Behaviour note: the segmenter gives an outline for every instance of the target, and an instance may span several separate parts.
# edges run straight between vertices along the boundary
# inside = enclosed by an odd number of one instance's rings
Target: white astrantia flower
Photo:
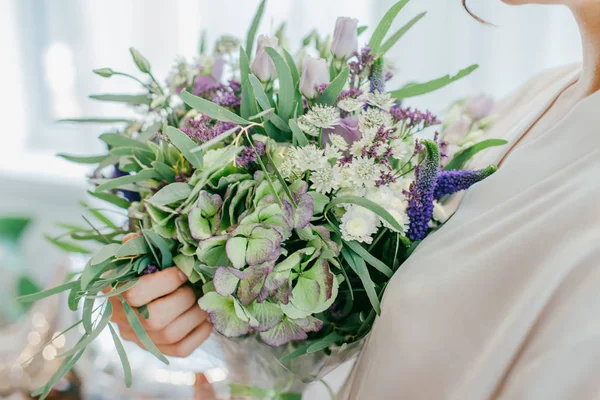
[[[318,128],[324,129],[327,128],[331,128],[336,125],[338,125],[340,121],[340,117],[339,112],[335,107],[329,106],[315,105],[306,115],[306,119],[313,125]]]
[[[352,162],[348,167],[350,180],[357,186],[362,187],[371,187],[375,186],[375,182],[380,178],[381,172],[381,167],[376,164],[374,160],[368,157],[355,157]]]
[[[359,110],[363,108],[364,104],[364,102],[358,99],[353,98],[349,97],[346,97],[337,102],[337,106],[342,110],[351,113]]]
[[[394,105],[395,100],[389,93],[385,92],[384,93],[378,92],[373,93],[368,93],[364,95],[364,97],[368,104],[381,109],[387,111]]]
[[[379,220],[375,214],[363,207],[354,205],[347,207],[347,212],[342,216],[340,228],[344,240],[349,241],[354,240],[368,244],[372,243],[373,238],[372,236],[377,232],[379,225]]]
[[[304,171],[308,170],[313,171],[324,167],[329,166],[328,160],[325,156],[322,149],[318,148],[315,144],[311,144],[303,147],[296,148],[295,160],[296,164],[300,170]]]
[[[382,187],[370,189],[365,197],[374,202],[382,207],[391,214],[402,228],[402,232],[407,232],[409,220],[406,210],[407,212],[408,203],[405,197],[402,193],[402,191],[398,191],[386,186],[380,186]],[[383,224],[390,229],[395,230],[387,221],[382,220]]]
[[[345,139],[341,136],[337,134],[329,134],[329,139],[332,145],[339,149],[341,151],[345,151],[348,149],[348,145]]]
[[[302,115],[296,119],[296,122],[299,128],[305,133],[311,136],[318,136],[320,131],[318,127],[317,127],[310,121],[306,115]]]
[[[338,189],[340,184],[343,180],[342,173],[340,166],[336,165],[332,167],[326,166],[318,169],[310,174],[310,179],[313,184],[312,186],[317,192],[325,194]]]
[[[372,143],[370,141],[368,142],[363,139],[356,141],[351,145],[350,150],[350,154],[355,157],[361,157],[362,155],[363,149]]]
[[[415,148],[415,140],[414,136],[409,136],[403,139],[395,139],[391,141],[390,146],[392,149],[392,155],[397,159],[403,161],[409,159],[413,155]]]
[[[393,120],[391,115],[389,112],[381,110],[377,108],[368,108],[361,113],[359,119],[359,124],[361,132],[366,132],[370,130],[375,130],[379,129],[382,125],[386,128],[390,128],[393,124]]]
[[[335,146],[334,146],[327,144],[325,149],[324,152],[325,157],[327,160],[336,159],[336,160],[342,157],[342,152]]]

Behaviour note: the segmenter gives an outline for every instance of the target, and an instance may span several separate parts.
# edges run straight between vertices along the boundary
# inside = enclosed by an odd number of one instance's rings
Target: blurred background
[[[60,282],[66,272],[79,268],[83,257],[67,257],[44,240],[43,233],[55,233],[55,221],[75,222],[80,219],[78,202],[86,199],[86,169],[55,157],[55,153],[96,154],[103,150],[97,138],[103,126],[56,124],[56,119],[111,116],[128,117],[132,112],[117,104],[93,102],[86,97],[91,93],[134,92],[136,88],[134,81],[115,79],[106,80],[90,72],[95,68],[107,67],[136,74],[127,48],[134,46],[150,60],[156,77],[166,77],[178,55],[192,60],[198,51],[200,32],[206,30],[208,44],[227,32],[243,39],[259,0],[230,0],[219,2],[204,0],[112,0],[77,2],[70,0],[0,0],[0,75],[4,92],[0,99],[0,265],[2,275],[0,290],[0,397],[25,398],[30,385],[48,380],[45,364],[50,371],[55,365],[54,355],[65,343],[53,343],[53,350],[45,350],[34,373],[23,370],[15,360],[22,361],[69,321],[62,298],[27,309],[11,301],[15,296]],[[396,67],[396,75],[388,87],[397,88],[409,81],[424,81],[454,72],[474,62],[481,67],[468,78],[434,94],[413,99],[409,104],[439,112],[452,101],[463,96],[485,93],[501,98],[544,69],[578,61],[580,57],[579,36],[571,14],[562,7],[539,6],[509,7],[496,0],[470,0],[472,11],[497,26],[482,26],[465,13],[458,0],[413,0],[401,13],[395,25],[400,26],[421,11],[429,12],[388,54]],[[65,382],[56,398],[80,398],[79,380],[94,380],[84,391],[83,399],[190,398],[195,379],[190,366],[206,359],[201,357],[177,364],[169,370],[148,368],[143,354],[138,356],[134,366],[139,394],[123,394],[113,378],[111,354],[100,347],[82,366],[78,374]],[[287,21],[286,34],[291,50],[297,50],[301,40],[310,30],[316,29],[323,35],[332,33],[337,15],[357,17],[362,25],[374,26],[395,0],[271,0],[258,33],[273,34],[282,21]]]

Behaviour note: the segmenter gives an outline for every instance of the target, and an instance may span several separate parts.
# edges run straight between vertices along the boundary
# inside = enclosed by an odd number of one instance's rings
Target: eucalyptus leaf
[[[318,351],[322,350],[345,338],[336,332],[333,332],[328,335],[312,343],[308,348],[306,353],[314,353]]]
[[[295,90],[292,75],[288,65],[280,54],[273,47],[264,47],[267,54],[272,60],[276,68],[279,81],[278,111],[277,113],[284,121],[288,121],[294,107]]]
[[[84,335],[80,341],[71,349],[57,355],[56,357],[66,357],[71,356],[84,349],[93,342],[109,323],[113,311],[112,304],[107,301],[105,309],[100,320],[97,325],[92,331],[91,333]],[[85,325],[85,319],[84,322]]]
[[[125,103],[133,105],[150,105],[151,99],[147,95],[143,94],[138,95],[120,94],[99,94],[95,95],[90,95],[89,98],[94,100],[110,102],[114,102]]]
[[[120,246],[120,247],[116,252],[114,257],[121,258],[145,254],[149,253],[149,248],[143,236],[138,236],[129,240]]]
[[[129,304],[121,297],[120,299],[124,309],[127,318],[134,332],[140,341],[143,346],[152,354],[157,358],[168,366],[169,362],[152,341],[142,326],[138,317]]]
[[[60,119],[56,122],[63,123],[94,123],[101,124],[122,123],[132,123],[133,121],[132,119],[120,118],[111,118],[93,117],[88,118],[72,118]]]
[[[454,76],[447,75],[443,77],[424,83],[407,85],[403,88],[390,92],[391,96],[397,99],[403,99],[422,95],[437,90],[446,86],[467,76],[477,69],[479,65],[472,65],[460,71]]]
[[[71,243],[67,242],[45,235],[44,237],[50,242],[56,246],[68,252],[78,253],[85,254],[90,254],[91,252],[90,250]]]
[[[112,204],[120,208],[124,209],[128,209],[131,204],[128,200],[118,195],[114,194],[99,192],[88,191],[88,194],[94,197]]]
[[[348,79],[349,73],[349,69],[346,65],[338,75],[325,90],[317,99],[317,104],[331,106],[334,104],[345,85]]]
[[[108,155],[86,156],[77,156],[60,153],[57,156],[69,161],[82,164],[95,164],[99,163],[108,157]]]
[[[491,147],[504,145],[508,143],[506,140],[498,139],[489,139],[477,143],[473,145],[461,150],[455,154],[451,161],[449,162],[445,168],[445,170],[459,170],[463,168],[466,164],[473,156],[481,151]]]
[[[248,125],[250,122],[230,111],[208,100],[195,96],[185,90],[180,93],[181,99],[188,105],[196,110],[209,116],[214,119],[225,122],[229,122],[236,123],[240,125]]]
[[[64,360],[54,374],[50,379],[48,383],[30,394],[35,397],[40,396],[38,400],[45,400],[53,387],[72,369],[75,364],[80,358],[86,349],[84,348],[72,356],[69,357]]]
[[[125,379],[125,384],[127,388],[130,388],[132,383],[132,373],[131,368],[126,352],[122,343],[119,337],[115,331],[111,324],[109,324],[109,329],[118,354],[122,365]]]
[[[156,233],[150,230],[142,230],[143,234],[152,244],[158,248],[161,254],[161,269],[167,268],[172,266],[172,255],[170,250],[169,245],[165,240]]]
[[[169,182],[173,182],[176,178],[176,174],[174,170],[170,167],[164,163],[159,161],[153,161],[152,164],[153,169],[165,180]]]
[[[343,246],[341,253],[343,257],[353,271],[357,274],[361,281],[371,304],[378,316],[381,312],[380,302],[374,288],[374,284],[372,281],[365,263],[363,259],[359,256],[355,256],[355,253]]]
[[[75,281],[67,282],[50,289],[27,295],[18,297],[16,300],[23,303],[34,302],[45,298],[65,291],[70,290],[79,286],[79,281]]]
[[[289,123],[293,136],[298,145],[298,146],[302,147],[306,146],[310,143],[309,142],[304,133],[298,126],[295,120],[290,120]]]
[[[92,298],[86,298],[84,301],[84,305],[82,313],[82,320],[85,331],[88,334],[92,332],[92,316],[94,303],[94,299]]]
[[[406,24],[397,31],[387,40],[381,45],[380,54],[384,54],[393,47],[398,40],[409,30],[421,19],[426,15],[426,12],[422,12],[412,19]]]
[[[192,191],[192,187],[188,183],[182,182],[174,182],[164,187],[157,192],[145,201],[158,206],[165,206],[188,198]]]
[[[150,169],[145,169],[134,175],[129,175],[121,177],[104,182],[98,186],[95,190],[97,192],[111,190],[121,188],[124,186],[142,181],[159,178],[159,176],[154,170]]]
[[[380,47],[383,40],[390,28],[393,22],[400,11],[408,2],[410,0],[401,0],[392,6],[384,16],[380,22],[375,29],[371,38],[369,42],[369,46],[374,54],[380,54]]]
[[[265,6],[267,0],[262,0],[254,16],[251,24],[248,31],[247,35],[246,44],[247,54],[250,56],[252,53],[253,46],[255,41],[256,34],[261,21]]]

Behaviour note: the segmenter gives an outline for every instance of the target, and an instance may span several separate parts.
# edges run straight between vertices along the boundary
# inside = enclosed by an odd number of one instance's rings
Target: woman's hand
[[[136,285],[122,294],[123,298],[133,307],[148,306],[149,320],[139,316],[140,321],[151,339],[162,353],[170,356],[185,357],[189,355],[206,340],[212,331],[212,325],[208,319],[205,311],[201,310],[197,303],[195,293],[189,285],[184,285],[187,281],[187,276],[176,267],[171,267],[158,272],[140,277]],[[112,321],[118,325],[121,336],[126,340],[136,342],[140,347],[144,348],[137,337],[128,321],[121,303],[118,297],[114,296],[109,298],[113,308]],[[124,238],[123,243],[137,235],[131,234]]]

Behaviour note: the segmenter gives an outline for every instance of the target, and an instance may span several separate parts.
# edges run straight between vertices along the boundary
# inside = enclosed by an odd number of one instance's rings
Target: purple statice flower
[[[370,93],[385,93],[385,78],[383,62],[383,57],[378,57],[380,58],[375,59],[371,66],[369,75],[370,89]]]
[[[147,275],[155,273],[159,271],[159,270],[157,266],[153,264],[150,264],[143,270],[142,275]]]
[[[361,96],[363,93],[362,89],[356,88],[350,88],[348,89],[342,90],[338,96],[336,103],[340,101],[341,100],[348,98],[352,98],[356,99]]]
[[[474,171],[470,170],[459,170],[441,171],[437,179],[437,183],[434,195],[434,199],[440,199],[441,197],[455,193],[459,191],[465,190],[496,172],[498,167],[494,166],[490,166],[486,168]]]
[[[180,128],[188,136],[198,142],[203,143],[214,138],[235,127],[236,123],[218,121],[212,125],[212,120],[207,114],[199,114],[198,117],[186,119]]]
[[[437,145],[432,140],[423,140],[422,143],[426,151],[426,155],[423,161],[419,166],[415,167],[415,179],[411,184],[406,194],[408,201],[407,213],[410,221],[408,233],[408,238],[412,241],[419,241],[425,238],[429,227],[429,223],[433,215],[434,203],[434,194],[436,190],[438,176],[440,172],[440,154]]]
[[[240,82],[231,79],[227,84],[219,83],[209,76],[198,75],[195,80],[192,89],[192,94],[204,98],[224,107],[235,109],[239,108],[241,103],[241,97]]]
[[[355,82],[357,78],[365,73],[370,71],[372,65],[375,59],[375,55],[373,55],[370,46],[366,46],[359,52],[354,52],[353,56],[357,59],[348,62],[350,73],[350,83],[353,88],[356,82]]]
[[[318,96],[322,95],[325,90],[326,90],[329,85],[328,83],[322,83],[324,84],[316,85],[315,88]]]
[[[442,123],[438,118],[429,111],[423,112],[416,109],[414,110],[409,107],[405,108],[397,106],[391,108],[390,112],[396,123],[397,122],[404,122],[407,127],[411,128],[415,127],[423,129],[435,125]]]
[[[264,155],[266,150],[264,143],[260,142],[255,142],[254,147],[256,151],[250,146],[245,146],[241,154],[236,160],[236,165],[242,168],[247,169],[251,168],[256,164],[257,160],[257,152],[259,156]]]

